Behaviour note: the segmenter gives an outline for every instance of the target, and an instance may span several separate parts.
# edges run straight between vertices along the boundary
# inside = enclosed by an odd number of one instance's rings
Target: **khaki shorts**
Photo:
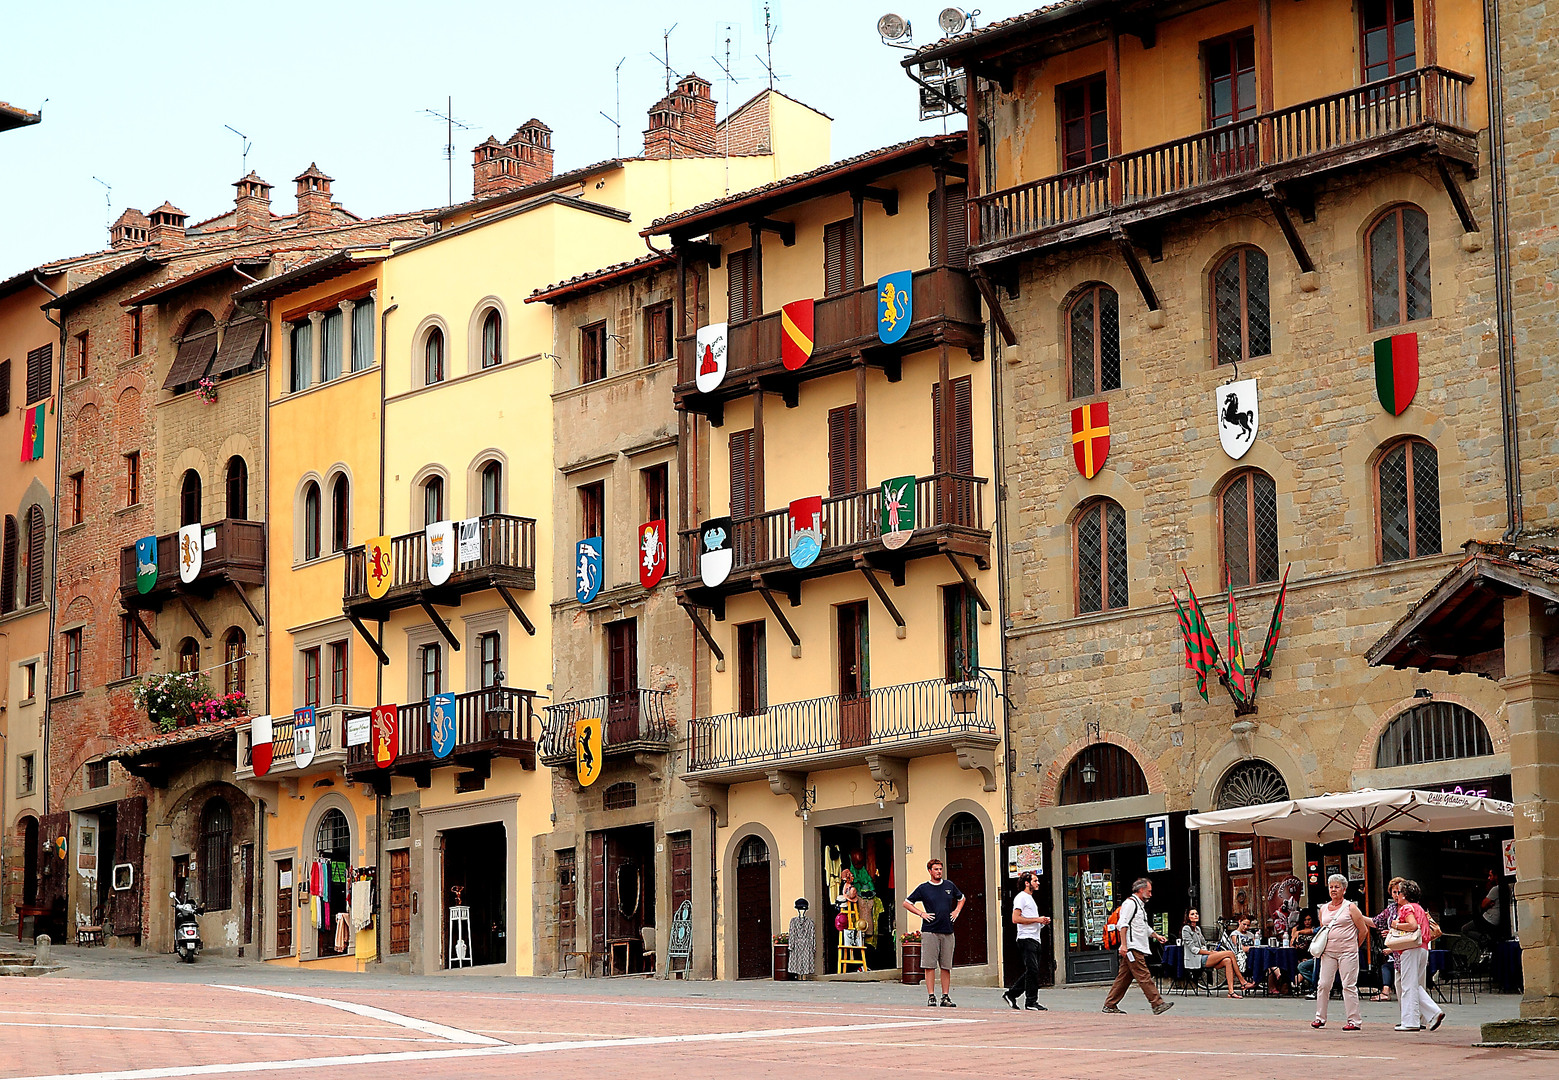
[[[923,933],[921,945],[921,964],[922,970],[930,971],[940,968],[951,972],[953,965],[955,934]]]

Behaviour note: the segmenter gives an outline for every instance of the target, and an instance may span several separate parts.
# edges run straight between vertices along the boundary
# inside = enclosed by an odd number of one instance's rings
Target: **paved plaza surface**
[[[1308,1027],[1314,1004],[1293,999],[1173,997],[1174,1010],[1154,1018],[1136,989],[1124,1001],[1127,1017],[1100,1014],[1103,986],[1044,992],[1048,1013],[1014,1013],[987,987],[954,987],[959,1009],[928,1009],[922,990],[891,983],[668,982],[645,979],[521,979],[480,974],[410,977],[303,971],[207,957],[187,967],[169,955],[55,948],[65,969],[48,977],[0,979],[0,1078],[134,1078],[284,1074],[317,1078],[537,1076],[585,1077],[731,1076],[741,1079],[867,1071],[876,1076],[925,1078],[1010,1075],[1049,1078],[1240,1076],[1254,1078],[1314,1075],[1462,1078],[1493,1069],[1514,1076],[1559,1076],[1559,1053],[1474,1049],[1478,1023],[1516,1015],[1517,998],[1491,994],[1450,1006],[1446,1022],[1437,1033],[1396,1033],[1397,1006],[1365,1002],[1365,1031],[1345,1034],[1340,1001],[1326,1030]]]

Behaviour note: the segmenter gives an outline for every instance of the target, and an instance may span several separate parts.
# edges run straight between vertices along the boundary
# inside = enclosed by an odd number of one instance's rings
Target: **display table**
[[[1247,978],[1264,987],[1266,983],[1266,972],[1276,966],[1291,985],[1297,974],[1298,964],[1301,958],[1299,950],[1291,947],[1253,946],[1247,953]]]
[[[1492,977],[1494,985],[1503,993],[1521,993],[1523,989],[1522,959],[1520,942],[1513,939],[1496,943],[1493,950],[1492,965]]]

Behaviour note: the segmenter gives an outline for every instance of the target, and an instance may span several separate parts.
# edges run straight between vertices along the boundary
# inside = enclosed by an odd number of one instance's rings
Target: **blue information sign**
[[[1169,818],[1164,815],[1146,818],[1146,829],[1147,869],[1150,873],[1165,871],[1170,868],[1169,844],[1168,838],[1169,830]]]

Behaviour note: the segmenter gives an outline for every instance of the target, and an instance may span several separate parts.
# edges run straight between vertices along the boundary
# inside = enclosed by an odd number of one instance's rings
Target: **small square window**
[[[87,784],[90,789],[99,789],[109,786],[109,762],[105,760],[89,762],[87,766]]]
[[[405,839],[410,837],[410,811],[408,807],[391,808],[386,829],[386,839],[391,840]]]
[[[68,498],[69,502],[68,507],[71,525],[80,525],[84,519],[84,472],[79,471],[69,476]]]
[[[37,694],[37,672],[38,666],[35,661],[22,665],[23,689],[22,701],[31,701],[35,699]]]
[[[36,759],[34,754],[25,754],[18,757],[18,764],[17,795],[29,795],[34,794],[36,781]]]

